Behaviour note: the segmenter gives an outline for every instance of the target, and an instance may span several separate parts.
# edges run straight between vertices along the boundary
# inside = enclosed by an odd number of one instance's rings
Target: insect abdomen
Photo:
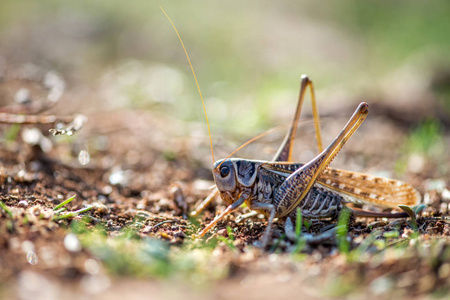
[[[307,219],[322,218],[332,218],[337,217],[342,207],[343,197],[338,194],[334,193],[318,187],[312,187],[310,191],[306,196],[300,203],[298,207],[301,209],[302,217]],[[289,216],[295,219],[297,209],[294,209]]]

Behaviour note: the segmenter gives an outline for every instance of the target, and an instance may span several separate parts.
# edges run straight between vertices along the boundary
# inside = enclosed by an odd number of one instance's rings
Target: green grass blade
[[[339,249],[341,253],[343,253],[348,254],[350,250],[350,245],[348,241],[347,240],[348,224],[350,216],[351,213],[349,209],[345,208],[341,211],[341,212],[339,217],[337,230],[337,234]]]
[[[270,253],[274,253],[277,249],[281,242],[286,236],[286,235],[284,232],[280,237],[280,238],[275,240],[275,242],[271,248],[270,251]]]
[[[298,239],[301,233],[303,223],[302,218],[301,209],[299,208],[297,208],[296,223],[295,232],[297,239]]]
[[[55,211],[59,209],[69,203],[73,200],[75,199],[76,195],[73,196],[64,201],[58,205],[53,209]]]
[[[227,245],[227,246],[231,249],[229,250],[236,251],[236,247],[233,243],[232,240],[229,239],[225,237],[221,236],[217,236],[217,238],[220,242],[221,241]]]
[[[64,207],[59,209],[53,212],[55,213],[53,214],[57,215],[67,210],[67,209],[68,208]]]
[[[76,211],[67,213],[62,215],[58,215],[53,218],[56,220],[60,220],[70,218],[72,218],[80,214],[88,211],[92,209],[93,207],[94,206],[90,206],[86,207]]]
[[[11,217],[12,217],[12,213],[10,209],[1,201],[0,202],[0,208],[1,208]]]
[[[235,240],[235,235],[234,237],[233,229],[229,226],[227,226],[226,229],[230,240],[233,241]]]

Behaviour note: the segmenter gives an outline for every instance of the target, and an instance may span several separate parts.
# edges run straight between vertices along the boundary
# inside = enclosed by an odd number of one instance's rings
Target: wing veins
[[[318,178],[317,183],[323,187],[331,191],[342,195],[350,202],[361,204],[366,204],[375,205],[383,207],[396,208],[400,205],[414,205],[418,203],[420,199],[419,193],[410,185],[402,181],[373,175],[331,168],[327,168],[322,175]],[[296,167],[301,167],[302,164],[298,164],[278,162],[270,162],[260,167],[269,173],[273,173],[279,176],[286,178],[294,172]]]

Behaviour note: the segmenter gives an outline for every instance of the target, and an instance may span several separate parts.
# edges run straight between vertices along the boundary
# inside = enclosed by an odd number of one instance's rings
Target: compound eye
[[[220,174],[222,178],[225,178],[230,172],[230,168],[226,166],[222,166],[220,170]]]

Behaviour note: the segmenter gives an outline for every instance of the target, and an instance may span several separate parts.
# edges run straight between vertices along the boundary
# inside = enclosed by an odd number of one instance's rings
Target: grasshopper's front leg
[[[228,206],[223,212],[219,215],[206,227],[197,235],[195,235],[195,238],[200,238],[204,236],[215,224],[227,215],[235,210],[240,206],[248,199],[248,195],[246,194],[242,194],[237,201]]]

